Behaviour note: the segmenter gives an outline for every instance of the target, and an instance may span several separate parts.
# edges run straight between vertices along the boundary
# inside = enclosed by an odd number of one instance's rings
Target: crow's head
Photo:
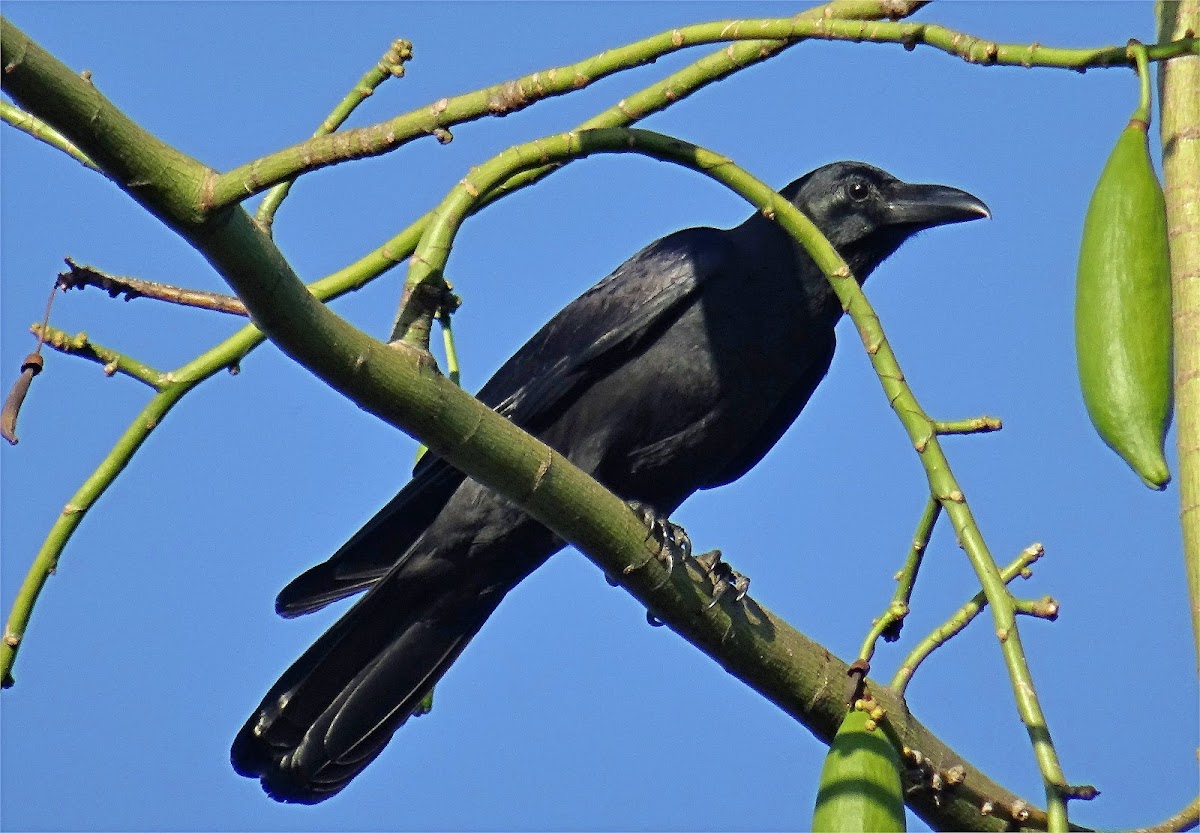
[[[990,217],[990,211],[982,201],[965,191],[941,185],[907,183],[878,168],[862,162],[841,161],[818,168],[784,188],[780,193],[809,217],[822,231],[861,280],[910,237],[922,230],[936,226]]]

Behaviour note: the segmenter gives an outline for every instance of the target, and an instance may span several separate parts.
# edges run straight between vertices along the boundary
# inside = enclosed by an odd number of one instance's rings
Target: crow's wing
[[[725,232],[710,228],[694,228],[674,233],[646,247],[558,313],[495,373],[478,393],[479,400],[534,435],[555,420],[594,381],[639,354],[643,346],[669,326],[695,296],[700,283],[723,268],[733,268],[733,250]],[[464,478],[463,474],[433,454],[426,454],[414,470],[413,479],[333,556],[294,579],[280,593],[275,604],[279,614],[290,617],[305,614],[371,586],[399,561],[436,516]]]
[[[722,269],[733,267],[733,247],[725,231],[709,228],[694,228],[677,232],[650,244],[562,310],[509,359],[480,390],[477,398],[532,434],[556,419],[580,393],[611,370],[640,354],[642,347],[671,325],[695,296],[699,285]]]

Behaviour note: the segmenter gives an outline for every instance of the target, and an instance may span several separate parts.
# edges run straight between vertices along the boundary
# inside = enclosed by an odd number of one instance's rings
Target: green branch
[[[1014,610],[1019,615],[1024,615],[1053,621],[1057,619],[1060,609],[1060,604],[1052,597],[1046,596],[1038,600],[1022,599],[1014,599]]]
[[[313,138],[330,134],[337,130],[360,104],[372,95],[387,78],[404,76],[404,64],[412,58],[412,43],[402,39],[394,40],[388,50],[374,66],[366,72],[326,118],[313,135]],[[295,180],[291,178],[278,184],[267,193],[256,212],[256,219],[269,233],[278,209],[287,196]]]
[[[873,657],[878,639],[882,636],[889,642],[896,641],[899,637],[901,628],[908,613],[911,598],[918,572],[937,520],[941,513],[941,503],[930,496],[918,524],[909,552],[904,565],[896,577],[898,586],[887,609],[873,624],[865,639],[858,656],[859,660],[869,664]]]
[[[897,670],[889,686],[902,696],[917,668],[934,650],[944,644],[952,637],[963,630],[983,609],[987,603],[986,595],[981,591],[951,616],[949,620],[934,631],[914,647]],[[1044,548],[1039,544],[1034,544],[1021,552],[1015,560],[1000,572],[1001,578],[1007,585],[1017,577],[1028,578],[1031,574],[1029,566],[1044,555]]]
[[[772,42],[772,51],[808,39],[901,44],[908,50],[922,44],[979,65],[1082,69],[1130,65],[1125,47],[1063,48],[1029,44],[1002,44],[932,24],[884,22],[801,15],[790,18],[727,20],[681,27],[598,54],[571,65],[544,70],[468,94],[442,99],[379,124],[313,139],[247,163],[217,177],[211,184],[210,210],[227,207],[280,182],[344,161],[382,155],[418,138],[479,118],[512,114],[540,100],[569,93],[621,71],[652,62],[665,55],[690,46],[733,41]],[[1162,60],[1195,50],[1195,37],[1148,47],[1149,60]],[[673,103],[691,91],[682,91],[669,97]],[[646,115],[630,108],[631,121]]]
[[[81,332],[73,336],[58,328],[40,323],[34,323],[29,330],[48,346],[64,354],[78,356],[102,365],[105,375],[110,376],[120,373],[142,382],[158,392],[162,392],[170,383],[169,377],[161,372],[141,362],[115,350],[105,347],[90,340],[85,332]]]
[[[90,477],[81,486],[71,498],[53,525],[15,597],[0,645],[0,671],[3,688],[13,685],[12,666],[26,631],[33,607],[47,579],[56,569],[60,555],[66,542],[94,503],[123,470],[136,451],[188,388],[171,384],[156,394],[124,433]]]
[[[0,120],[65,153],[89,169],[102,173],[101,169],[83,152],[48,124],[8,102],[0,100]]]
[[[935,421],[933,425],[934,431],[940,435],[989,433],[1001,430],[1003,426],[1001,419],[987,416],[973,418],[955,421]]]
[[[460,385],[461,372],[451,324],[451,314],[443,310],[436,315],[443,332],[443,348],[445,353],[447,366],[446,370],[447,376],[453,384]]]

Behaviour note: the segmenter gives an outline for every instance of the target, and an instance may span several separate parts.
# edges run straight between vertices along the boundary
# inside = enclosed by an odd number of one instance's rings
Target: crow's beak
[[[935,184],[914,184],[898,181],[893,184],[887,204],[890,224],[925,228],[991,217],[990,209],[979,199],[966,191]]]

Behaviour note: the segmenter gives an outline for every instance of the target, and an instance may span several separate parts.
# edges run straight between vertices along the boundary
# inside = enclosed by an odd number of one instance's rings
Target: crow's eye
[[[867,199],[870,193],[870,187],[867,182],[861,179],[854,179],[845,185],[845,191],[848,198],[854,202],[860,202]]]

